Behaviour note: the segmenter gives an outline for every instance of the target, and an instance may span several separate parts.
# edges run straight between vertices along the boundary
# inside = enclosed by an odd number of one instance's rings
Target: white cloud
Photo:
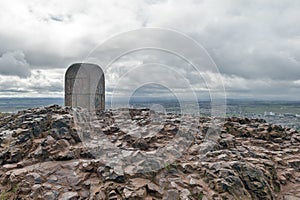
[[[203,45],[216,63],[224,78],[225,85],[230,96],[247,96],[252,95],[258,98],[268,95],[289,98],[300,99],[299,92],[300,56],[300,26],[297,26],[300,16],[300,2],[291,0],[285,2],[278,0],[255,1],[215,0],[189,0],[185,1],[175,0],[144,0],[120,1],[116,0],[104,1],[89,0],[84,2],[79,0],[55,0],[43,1],[35,0],[29,1],[12,0],[0,2],[1,11],[0,16],[0,56],[1,88],[5,85],[12,85],[15,90],[25,90],[36,96],[43,88],[51,95],[61,95],[63,72],[58,73],[60,78],[50,77],[56,73],[58,68],[64,69],[72,63],[82,61],[97,44],[118,33],[146,26],[155,27],[171,28],[189,35]],[[116,81],[120,70],[115,69],[106,75],[109,81]],[[193,83],[202,90],[201,83],[197,85],[194,75],[183,69],[181,73],[188,76]],[[160,60],[165,64],[176,65],[175,61],[166,57]],[[144,60],[132,60],[131,63],[137,63],[144,62]],[[147,38],[136,38],[133,43]],[[26,94],[14,92],[10,94],[19,95]],[[45,80],[45,83],[35,82],[39,81]],[[175,82],[174,87],[181,84]],[[30,82],[36,83],[36,88]],[[39,76],[37,70],[42,71]],[[6,76],[20,76],[11,78]],[[7,93],[1,92],[2,96]],[[157,42],[167,42],[163,40]]]
[[[21,78],[17,76],[6,76],[0,75],[0,97],[8,97],[6,96],[15,97],[21,96],[24,97],[63,97],[63,83],[64,69],[57,69],[47,70],[41,69],[43,70],[32,70],[31,76],[25,78]]]

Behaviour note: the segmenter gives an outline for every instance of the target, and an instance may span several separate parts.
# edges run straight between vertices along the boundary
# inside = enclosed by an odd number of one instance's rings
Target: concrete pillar
[[[75,63],[70,66],[66,72],[65,77],[65,106],[78,107],[86,108],[90,111],[97,110],[105,110],[105,81],[104,74],[102,70],[98,65],[86,63]]]

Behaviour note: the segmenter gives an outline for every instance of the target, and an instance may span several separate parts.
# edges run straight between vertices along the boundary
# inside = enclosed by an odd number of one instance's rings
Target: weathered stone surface
[[[164,197],[162,198],[165,200],[179,200],[179,192],[176,190],[167,190],[165,193]]]
[[[89,124],[94,126],[97,133],[103,133],[102,137],[123,151],[116,153],[107,151],[109,158],[117,156],[126,150],[128,159],[117,162],[113,159],[92,156],[96,151],[92,148],[87,148],[78,135],[80,128],[74,124],[71,108],[67,107],[51,106],[43,108],[37,108],[23,111],[5,117],[0,120],[0,195],[6,195],[7,199],[178,199],[214,199],[300,199],[300,154],[298,137],[299,133],[294,130],[275,125],[271,125],[262,120],[235,118],[227,118],[221,130],[221,134],[204,152],[202,147],[206,145],[203,140],[210,127],[210,118],[187,116],[183,119],[175,115],[161,116],[167,119],[160,125],[156,125],[154,130],[150,126],[151,114],[149,109],[138,110],[134,109],[130,111],[127,119],[122,110],[102,112]],[[160,160],[144,160],[136,155],[149,152],[156,153],[172,140],[183,139],[177,136],[180,125],[192,134],[192,142],[180,157],[169,163],[161,166]],[[144,166],[160,166],[155,170],[143,174]],[[132,162],[122,169],[122,162],[126,161]],[[174,144],[174,148],[166,152],[177,151],[178,147]],[[196,121],[200,123],[196,126],[188,126]],[[90,136],[98,136],[91,133],[86,133]],[[169,159],[169,154],[164,158]]]
[[[67,192],[63,194],[61,198],[63,200],[75,200],[79,198],[79,196],[77,192]]]
[[[105,110],[105,83],[104,74],[102,70],[98,65],[86,63],[77,63],[71,65],[68,69],[65,75],[65,106],[80,107],[85,108],[89,110]]]

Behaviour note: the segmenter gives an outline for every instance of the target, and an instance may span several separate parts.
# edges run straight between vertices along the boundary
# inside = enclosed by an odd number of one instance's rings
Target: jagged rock
[[[124,181],[124,174],[122,172],[115,170],[115,171],[111,168],[108,166],[100,166],[97,170],[98,174],[105,180],[113,180],[120,183],[124,183],[125,179]]]
[[[61,197],[62,200],[75,200],[79,198],[79,196],[77,192],[68,192],[64,193]]]
[[[54,175],[50,175],[47,180],[49,183],[53,183],[57,182],[58,179],[57,176]]]
[[[284,198],[284,200],[300,200],[300,197],[293,196],[291,195],[285,195]]]
[[[54,193],[52,192],[46,192],[44,195],[44,199],[47,200],[55,199],[56,197]]]
[[[130,184],[135,188],[138,189],[147,185],[150,181],[150,180],[142,178],[134,178],[130,180]]]
[[[288,166],[293,168],[298,171],[300,171],[300,157],[299,159],[295,159],[289,160],[287,162]]]
[[[153,192],[158,194],[161,195],[163,194],[163,192],[161,188],[155,184],[151,182],[147,184],[147,188],[149,192]]]
[[[34,172],[30,173],[25,176],[25,180],[28,182],[35,184],[41,184],[42,182],[42,177],[37,173]]]
[[[188,189],[183,189],[180,193],[180,199],[185,200],[189,200],[189,195],[190,197],[191,193]]]
[[[223,126],[216,126],[212,129],[212,119],[208,117],[165,115],[159,114],[147,109],[123,109],[101,112],[89,122],[80,125],[75,123],[72,110],[68,107],[51,106],[26,110],[0,118],[0,191],[9,194],[10,199],[140,199],[203,199],[295,199],[300,198],[300,137],[300,133],[292,129],[266,123],[265,120],[233,117],[226,119]],[[81,110],[83,118],[90,116],[87,111]],[[103,148],[103,141],[107,141],[111,146]],[[153,155],[146,159],[145,155]],[[118,160],[121,155],[125,158]],[[161,151],[166,147],[167,151]]]
[[[164,195],[163,199],[166,200],[179,200],[179,192],[176,190],[167,190]]]

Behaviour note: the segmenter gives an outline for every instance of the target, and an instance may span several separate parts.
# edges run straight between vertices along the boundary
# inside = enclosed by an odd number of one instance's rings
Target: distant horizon
[[[239,101],[237,100],[246,101],[271,101],[275,102],[279,101],[296,102],[300,102],[300,99],[272,99],[254,98],[227,98],[224,100],[229,101]],[[0,99],[63,99],[64,101],[64,97],[0,97]],[[178,99],[172,99],[154,98],[146,98],[137,101],[143,102],[152,101],[175,101]],[[198,102],[203,101],[212,101],[209,99],[198,99]],[[127,101],[121,100],[115,100],[115,102],[125,102]],[[183,100],[186,102],[190,102],[193,100]],[[108,100],[107,100],[104,102],[112,102]]]

